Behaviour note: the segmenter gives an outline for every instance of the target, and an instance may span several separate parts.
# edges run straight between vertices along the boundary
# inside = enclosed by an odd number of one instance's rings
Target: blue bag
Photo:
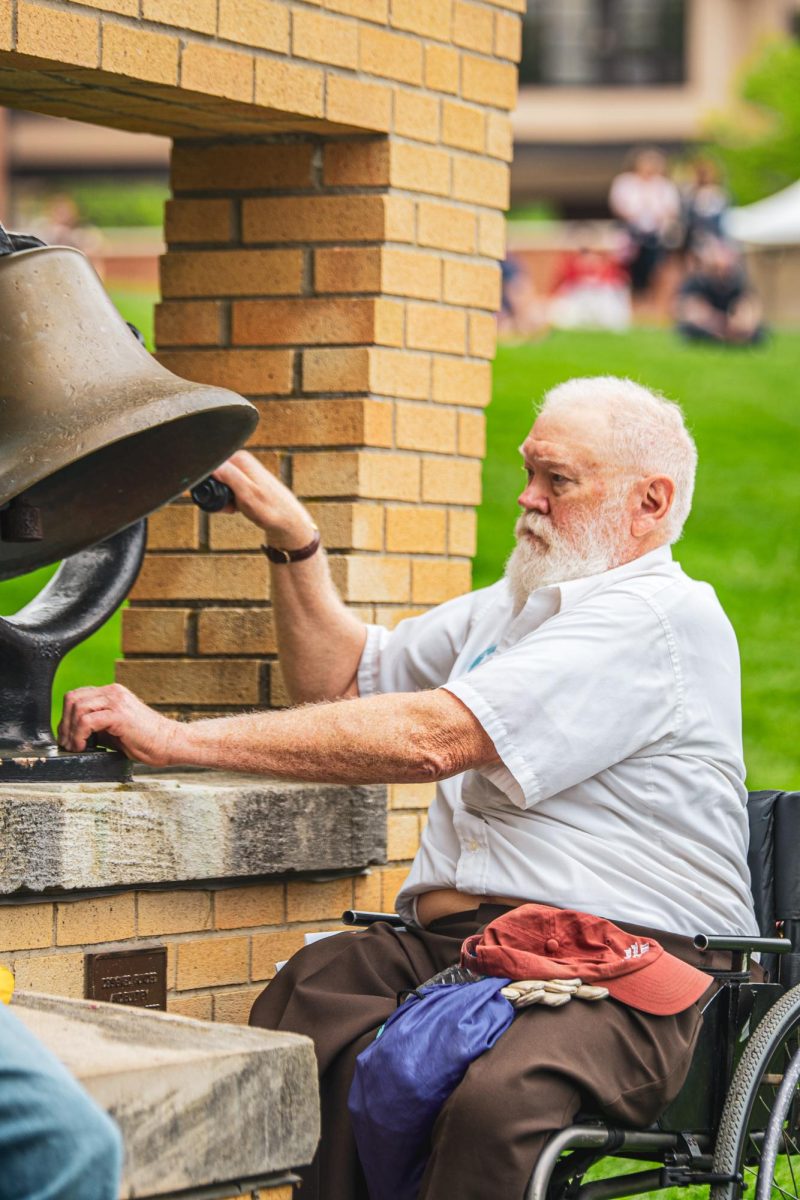
[[[489,977],[473,982],[419,987],[388,1019],[375,1040],[358,1056],[348,1101],[359,1157],[364,1171],[371,1200],[416,1200],[429,1152],[431,1131],[442,1105],[466,1073],[471,1062],[490,1048],[514,1019],[516,1009],[499,993],[509,979]]]

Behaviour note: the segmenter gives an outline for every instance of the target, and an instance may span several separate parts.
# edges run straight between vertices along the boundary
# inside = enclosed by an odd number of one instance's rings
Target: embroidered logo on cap
[[[636,942],[633,943],[624,950],[624,957],[627,959],[636,958],[647,954],[650,950],[650,942]]]

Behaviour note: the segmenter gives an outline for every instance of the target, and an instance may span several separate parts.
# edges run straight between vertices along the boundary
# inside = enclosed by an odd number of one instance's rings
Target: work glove
[[[508,999],[515,1008],[527,1007],[538,1004],[550,1007],[559,1007],[567,1003],[574,997],[588,1001],[596,1001],[607,997],[609,993],[607,988],[584,984],[580,978],[562,980],[528,980],[514,981],[501,989],[501,994]]]

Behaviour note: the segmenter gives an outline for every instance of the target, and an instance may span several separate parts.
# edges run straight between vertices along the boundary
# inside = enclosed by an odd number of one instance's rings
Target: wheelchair
[[[732,951],[731,970],[712,973],[721,985],[704,1009],[702,1026],[690,1070],[680,1091],[656,1123],[645,1129],[613,1127],[595,1114],[578,1115],[577,1123],[556,1133],[544,1148],[527,1187],[525,1200],[610,1200],[668,1188],[710,1186],[710,1200],[800,1200],[800,792],[759,791],[749,794],[750,847],[748,859],[760,938],[696,935],[698,949]],[[644,1169],[586,1180],[591,1168],[602,1159],[641,1163]],[[367,924],[379,919],[401,924],[396,915],[350,912],[342,918],[349,924]],[[749,979],[750,958],[757,952],[766,976],[762,983]]]

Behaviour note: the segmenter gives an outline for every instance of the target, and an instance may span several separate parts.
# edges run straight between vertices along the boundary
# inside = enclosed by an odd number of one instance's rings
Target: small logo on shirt
[[[494,644],[482,651],[473,661],[469,666],[467,670],[469,672],[476,668],[497,650],[497,645]]]
[[[649,952],[651,948],[650,943],[636,941],[624,950],[624,957],[627,959],[637,958],[643,956]]]

